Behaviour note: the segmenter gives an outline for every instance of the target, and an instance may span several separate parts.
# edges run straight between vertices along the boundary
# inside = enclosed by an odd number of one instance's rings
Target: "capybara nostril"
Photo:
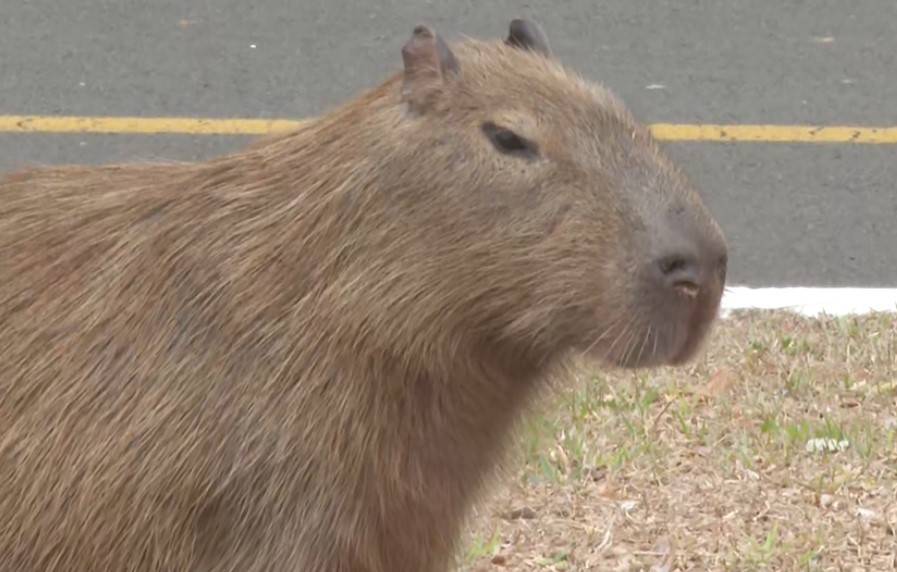
[[[703,285],[705,275],[698,257],[693,253],[686,250],[677,250],[661,256],[654,262],[662,277],[662,283],[676,293],[688,298],[696,298]]]

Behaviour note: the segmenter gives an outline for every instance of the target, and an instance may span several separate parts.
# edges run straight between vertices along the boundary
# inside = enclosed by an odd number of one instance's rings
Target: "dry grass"
[[[704,357],[691,368],[634,374],[597,375],[576,385],[551,412],[527,424],[516,472],[498,488],[471,525],[462,570],[649,570],[653,572],[680,570],[893,570],[897,554],[897,317],[890,315],[813,319],[783,313],[751,312],[724,319]]]

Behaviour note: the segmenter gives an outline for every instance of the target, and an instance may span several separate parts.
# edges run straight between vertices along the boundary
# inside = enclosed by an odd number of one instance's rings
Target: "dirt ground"
[[[792,314],[756,311],[732,315],[721,322],[704,356],[689,368],[633,373],[597,373],[585,375],[524,426],[511,462],[471,523],[459,571],[641,570],[659,572],[686,570],[856,570],[885,571],[897,568],[897,316],[885,314],[850,317],[807,318]]]

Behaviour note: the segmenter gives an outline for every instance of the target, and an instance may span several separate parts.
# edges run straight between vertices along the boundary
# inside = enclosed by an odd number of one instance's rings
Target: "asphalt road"
[[[851,3],[840,0],[608,0],[452,1],[377,0],[353,3],[346,0],[27,0],[0,0],[0,114],[232,117],[300,117],[315,114],[370,85],[401,64],[400,48],[416,22],[425,21],[447,35],[502,36],[511,17],[524,15],[542,22],[558,55],[578,71],[611,87],[645,122],[897,125],[897,1],[877,0]],[[731,241],[731,282],[744,285],[897,286],[897,145],[681,142],[664,144],[693,176]],[[198,159],[227,151],[246,142],[246,137],[158,135],[6,134],[0,134],[0,170],[31,162],[99,162],[157,158]]]

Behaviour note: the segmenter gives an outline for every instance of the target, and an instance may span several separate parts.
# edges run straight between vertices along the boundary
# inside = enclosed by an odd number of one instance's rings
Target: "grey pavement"
[[[611,87],[645,122],[782,123],[897,125],[897,1],[878,0],[850,3],[839,0],[608,0],[452,1],[243,0],[0,0],[0,114],[42,114],[223,117],[299,117],[316,114],[373,84],[401,63],[400,48],[416,22],[425,21],[447,35],[502,36],[511,17],[528,16],[542,23],[558,55],[576,70]],[[728,235],[732,246],[731,282],[753,286],[792,285],[897,286],[897,146],[682,142],[664,144],[697,181]],[[248,141],[245,137],[158,135],[0,134],[0,170],[25,163],[98,162],[160,158],[198,159],[225,152]]]

